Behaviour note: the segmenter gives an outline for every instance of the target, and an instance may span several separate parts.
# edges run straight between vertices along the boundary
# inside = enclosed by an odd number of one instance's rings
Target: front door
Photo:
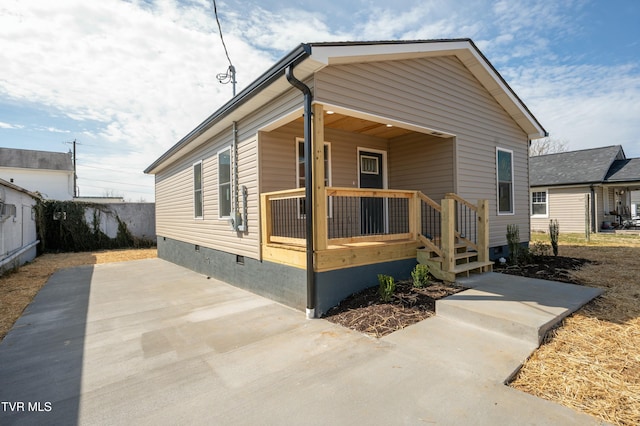
[[[363,151],[359,151],[360,188],[376,188],[381,189],[384,187],[383,164],[383,157],[382,153]],[[361,199],[361,234],[365,235],[380,234],[384,233],[385,227],[384,199],[380,198],[365,197]]]

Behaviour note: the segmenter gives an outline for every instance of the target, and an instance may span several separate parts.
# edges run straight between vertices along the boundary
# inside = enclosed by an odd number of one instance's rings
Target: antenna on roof
[[[232,83],[232,88],[233,98],[236,94],[236,71],[231,61],[223,36],[220,23],[218,16],[216,3],[215,0],[212,0],[213,7],[216,20],[221,40],[227,59],[229,63],[229,66],[226,72],[217,74],[216,77],[220,83],[225,84]]]

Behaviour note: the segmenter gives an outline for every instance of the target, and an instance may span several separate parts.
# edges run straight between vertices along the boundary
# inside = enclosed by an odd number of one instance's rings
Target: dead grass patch
[[[154,247],[150,249],[131,249],[89,252],[71,253],[47,254],[37,257],[33,262],[24,265],[14,272],[8,272],[0,277],[0,342],[4,337],[24,310],[53,273],[59,269],[78,266],[150,258],[157,257],[157,251]]]
[[[605,293],[564,321],[562,326],[549,333],[540,349],[527,361],[511,386],[542,398],[548,399],[590,414],[617,425],[640,425],[640,247],[635,239],[630,241],[630,247],[611,247],[608,239],[603,246],[594,247],[594,242],[580,246],[560,246],[560,255],[577,258],[584,258],[597,262],[572,273],[576,281],[584,285],[605,288]]]

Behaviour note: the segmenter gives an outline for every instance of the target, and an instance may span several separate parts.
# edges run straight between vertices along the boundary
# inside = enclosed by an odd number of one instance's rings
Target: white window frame
[[[324,141],[324,147],[326,147],[327,154],[327,158],[325,161],[325,186],[328,187],[332,186],[332,167],[331,142]],[[304,138],[296,138],[295,149],[296,175],[296,188],[304,188],[301,184],[301,180],[306,181],[306,176],[300,176],[300,167],[299,154],[300,144],[303,144],[303,153],[304,151]],[[332,218],[332,201],[330,196],[327,206],[328,212],[328,217]],[[307,216],[301,212],[301,208],[298,208],[298,218],[304,218]],[[304,160],[307,161],[306,157]]]
[[[515,187],[514,164],[514,158],[513,151],[505,148],[496,147],[496,191],[496,209],[498,215],[515,215]],[[500,211],[500,187],[499,164],[499,154],[501,151],[509,154],[511,159],[511,195],[510,193],[511,201],[511,211]]]
[[[204,199],[203,195],[204,177],[204,172],[203,161],[201,160],[192,164],[192,168],[193,186],[193,213],[194,219],[200,220],[204,219]],[[199,167],[200,171],[200,175],[199,190],[196,186],[196,167]],[[198,215],[197,206],[197,201],[198,197],[200,204],[200,215]]]
[[[231,212],[233,209],[233,196],[232,192],[233,182],[233,161],[232,157],[231,146],[227,146],[217,152],[217,162],[218,168],[217,175],[218,197],[218,218],[222,220],[228,220],[231,216]],[[224,184],[220,182],[220,173],[221,165],[220,156],[226,152],[230,153],[229,154],[229,181]],[[223,215],[222,208],[223,185],[228,186],[229,190],[230,197],[229,204],[230,202],[229,215]]]
[[[531,190],[530,194],[531,216],[533,218],[549,218],[549,194],[548,189],[544,188],[546,189],[541,189]],[[545,214],[535,214],[533,209],[534,201],[534,193],[545,193]],[[541,202],[537,204],[542,204]]]

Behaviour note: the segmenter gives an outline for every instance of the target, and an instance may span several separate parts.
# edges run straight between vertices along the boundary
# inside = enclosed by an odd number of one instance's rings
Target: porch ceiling
[[[386,139],[390,139],[415,132],[412,130],[406,129],[395,126],[389,128],[386,123],[381,123],[337,113],[329,114],[325,110],[324,119],[325,127],[328,128],[367,135]],[[299,123],[303,123],[303,116],[295,120]]]

